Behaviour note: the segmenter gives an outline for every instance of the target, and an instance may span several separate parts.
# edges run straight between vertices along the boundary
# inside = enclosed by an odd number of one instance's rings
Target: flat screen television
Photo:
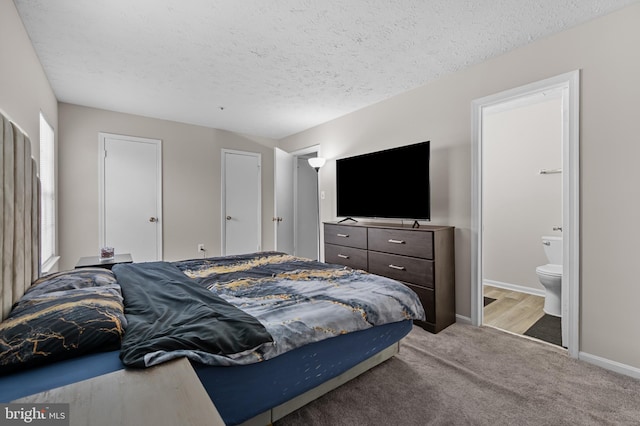
[[[414,144],[336,160],[337,210],[337,217],[360,218],[386,218],[420,220],[430,220],[430,141]]]

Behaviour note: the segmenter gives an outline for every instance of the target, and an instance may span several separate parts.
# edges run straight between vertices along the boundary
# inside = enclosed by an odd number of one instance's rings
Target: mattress
[[[86,355],[22,371],[6,376],[0,376],[0,402],[5,403],[25,396],[88,379],[120,370],[125,368],[119,358],[119,350],[103,352]]]

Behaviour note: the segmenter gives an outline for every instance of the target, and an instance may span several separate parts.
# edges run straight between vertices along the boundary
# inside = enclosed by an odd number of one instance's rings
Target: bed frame
[[[240,426],[262,426],[269,425],[291,413],[351,380],[370,369],[378,365],[399,353],[399,342],[397,342],[341,374],[302,394],[288,401],[258,415],[240,424]]]
[[[0,234],[0,319],[5,319],[13,306],[40,275],[40,234],[39,230],[40,212],[40,188],[36,162],[31,156],[31,144],[27,135],[0,110],[0,188],[0,226],[3,230]],[[399,350],[399,342],[395,342],[381,351],[350,368],[341,374],[309,390],[242,423],[244,426],[261,425],[268,425],[343,384],[375,366],[394,356]]]
[[[13,304],[21,298],[24,293],[39,276],[40,266],[39,224],[40,204],[40,189],[36,162],[31,156],[31,145],[29,137],[0,111],[0,205],[0,228],[0,280],[2,284],[0,291],[0,319],[6,319]]]

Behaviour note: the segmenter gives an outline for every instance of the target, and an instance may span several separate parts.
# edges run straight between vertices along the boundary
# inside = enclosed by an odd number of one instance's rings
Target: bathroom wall
[[[561,99],[557,96],[551,99],[539,95],[531,104],[502,108],[486,115],[483,122],[484,180],[483,194],[484,200],[483,213],[484,235],[484,284],[492,284],[524,287],[540,293],[545,289],[538,281],[534,268],[547,262],[541,241],[541,235],[562,235],[557,231],[553,231],[553,226],[562,226],[562,174],[539,174],[540,169],[559,169],[562,164],[562,142]]]

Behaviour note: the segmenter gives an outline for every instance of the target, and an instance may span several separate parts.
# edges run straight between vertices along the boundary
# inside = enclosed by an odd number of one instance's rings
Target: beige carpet
[[[454,324],[437,335],[431,334],[417,327],[405,338],[397,356],[277,422],[276,426],[301,425],[579,425],[640,425],[640,381],[568,357],[564,351],[553,346],[502,332],[491,328]]]

